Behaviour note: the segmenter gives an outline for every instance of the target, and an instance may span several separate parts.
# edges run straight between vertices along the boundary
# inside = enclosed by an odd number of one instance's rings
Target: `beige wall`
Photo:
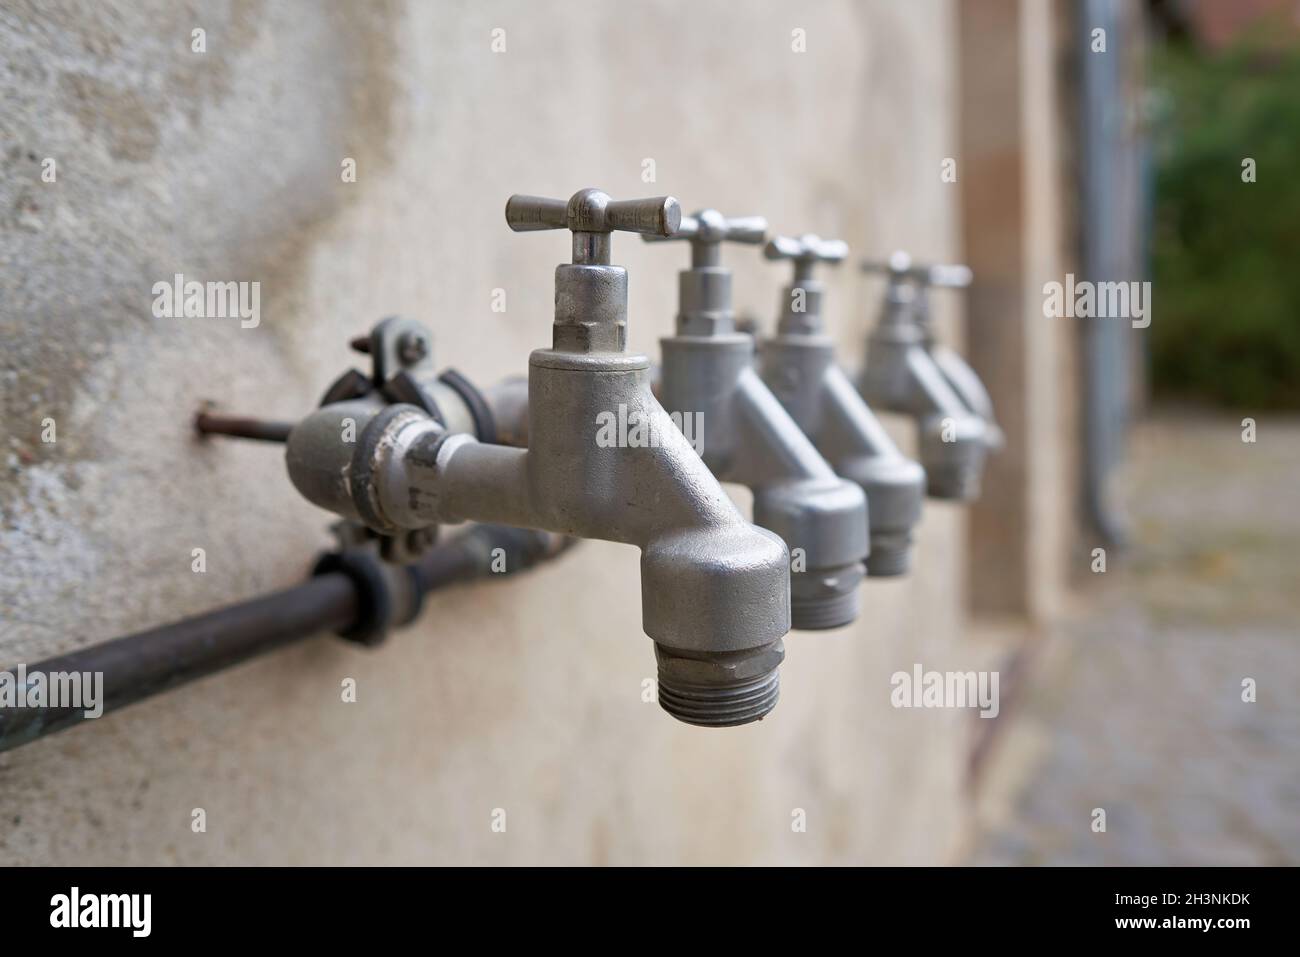
[[[111,3],[18,6],[0,18],[0,320],[4,437],[0,452],[0,666],[38,659],[300,580],[325,537],[326,516],[296,498],[274,447],[192,442],[188,418],[201,399],[267,418],[301,416],[352,358],[345,341],[382,315],[403,311],[432,325],[439,359],[483,383],[524,369],[529,350],[549,341],[552,268],[568,255],[565,236],[509,234],[501,210],[512,191],[562,196],[595,184],[620,197],[667,191],[693,207],[766,215],[776,229],[844,237],[862,255],[905,246],[926,257],[957,256],[959,197],[938,171],[956,147],[953,9],[949,3],[409,3]],[[888,677],[899,668],[963,668],[964,512],[931,503],[922,526],[913,577],[868,585],[862,620],[842,633],[791,635],[780,706],[760,725],[720,732],[682,726],[640,698],[654,658],[639,625],[637,558],[629,548],[593,542],[528,577],[445,592],[429,601],[423,621],[371,653],[328,639],[313,641],[0,757],[0,863],[540,862],[691,863],[945,862],[956,850],[967,815],[961,795],[970,713],[891,709]],[[261,280],[263,325],[243,331],[232,321],[152,319],[150,285],[178,271],[191,278]],[[614,259],[630,269],[632,347],[650,351],[670,328],[682,252],[616,237]],[[880,290],[844,268],[831,279],[831,322],[853,366]],[[732,251],[739,309],[770,321],[785,273],[743,248]],[[40,183],[40,158],[58,159],[58,184]],[[358,159],[359,183],[340,183],[342,157]],[[58,444],[39,443],[43,417],[57,418]],[[193,27],[207,29],[207,54],[188,51]],[[358,679],[358,703],[340,702],[342,678]],[[190,572],[193,547],[207,549],[207,574]],[[192,808],[207,810],[208,833],[190,832]],[[508,833],[490,832],[492,809],[507,809]],[[492,28],[506,29],[507,53],[489,52]],[[807,834],[791,833],[792,809],[808,812]],[[792,29],[807,30],[807,53],[791,52]],[[641,183],[642,159],[655,159],[657,183]],[[489,309],[496,287],[507,290],[507,312]],[[911,431],[889,420],[906,448]]]
[[[1043,283],[1063,279],[1069,249],[1063,227],[1063,208],[1073,202],[1072,185],[1061,166],[1059,141],[1073,133],[1058,73],[1063,44],[1073,38],[1073,7],[1034,0],[987,0],[958,8],[961,137],[963,249],[976,278],[966,298],[966,355],[989,389],[1007,445],[987,463],[981,500],[970,510],[971,605],[974,612],[994,620],[1024,618],[1037,625],[1048,623],[1061,608],[1070,555],[1078,553],[1075,436],[1077,430],[1075,329],[1068,323],[1043,319]]]

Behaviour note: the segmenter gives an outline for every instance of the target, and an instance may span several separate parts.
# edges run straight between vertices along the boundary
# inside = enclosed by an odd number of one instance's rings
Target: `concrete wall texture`
[[[513,191],[563,197],[592,184],[619,198],[671,192],[686,206],[766,215],[775,229],[842,237],[864,256],[902,246],[928,258],[958,257],[960,196],[938,171],[957,150],[955,12],[948,1],[725,4],[719,0],[626,4],[105,0],[94,4],[6,1],[0,11],[0,607],[0,666],[30,662],[297,582],[327,539],[328,516],[297,498],[274,446],[194,441],[189,422],[201,400],[265,418],[298,418],[354,359],[345,343],[384,314],[407,313],[433,327],[438,360],[485,384],[524,370],[530,349],[549,343],[553,267],[568,257],[566,234],[511,235],[501,210]],[[960,507],[928,502],[912,577],[869,584],[860,621],[836,634],[791,634],[778,709],[758,725],[715,732],[678,724],[641,696],[654,668],[651,642],[640,632],[637,554],[626,547],[592,541],[528,576],[437,593],[420,622],[371,652],[323,636],[0,757],[0,863],[939,863],[954,859],[968,822],[963,790],[972,713],[891,708],[889,676],[918,662],[943,670],[974,666],[964,639],[966,518]],[[629,268],[631,347],[652,353],[671,326],[684,252],[616,236],[613,259]],[[262,321],[153,318],[151,284],[180,273],[193,280],[260,280]],[[828,274],[832,331],[855,366],[881,291],[847,267]],[[739,310],[770,326],[786,271],[739,247],[731,252]],[[905,450],[913,445],[907,422],[887,420]],[[357,703],[340,700],[345,677],[357,679]],[[207,572],[191,571],[192,548],[206,549]],[[206,810],[207,832],[191,831],[192,809]],[[57,443],[40,439],[44,418],[57,421]],[[206,30],[206,53],[191,51],[192,29]],[[43,159],[56,159],[57,182],[41,181]],[[935,303],[951,331],[957,301]],[[339,176],[346,157],[357,160],[357,183]],[[491,311],[493,289],[506,290],[506,312]],[[496,808],[507,811],[505,834],[490,828]],[[806,30],[806,53],[792,50],[793,30]],[[505,30],[505,52],[491,51],[493,29]],[[796,808],[807,812],[806,833],[791,828]]]

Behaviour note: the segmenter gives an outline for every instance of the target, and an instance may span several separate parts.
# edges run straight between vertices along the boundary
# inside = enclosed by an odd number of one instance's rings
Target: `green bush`
[[[1202,397],[1240,408],[1300,408],[1300,53],[1252,44],[1211,56],[1182,47],[1167,49],[1153,59],[1158,102],[1165,107],[1155,126],[1155,205],[1152,241],[1155,317],[1150,328],[1153,382],[1157,392]],[[1243,160],[1254,159],[1256,182],[1243,182]]]

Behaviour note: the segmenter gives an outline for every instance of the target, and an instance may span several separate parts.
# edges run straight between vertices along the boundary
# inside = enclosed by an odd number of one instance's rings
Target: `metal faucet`
[[[662,339],[659,399],[680,423],[717,479],[747,485],[753,492],[753,522],[782,536],[792,553],[791,596],[792,628],[799,630],[829,629],[856,619],[868,545],[867,499],[857,485],[840,479],[754,371],[754,338],[735,331],[731,292],[732,272],[720,265],[723,241],[757,244],[765,239],[766,222],[760,217],[728,218],[711,208],[683,218],[673,236],[643,235],[646,241],[687,240],[691,247],[691,268],[680,272],[676,335]]]
[[[868,353],[858,386],[863,395],[874,407],[913,416],[918,424],[920,457],[926,471],[928,495],[936,498],[969,501],[978,498],[985,457],[997,438],[990,420],[975,412],[950,381],[933,354],[933,330],[917,319],[917,287],[910,258],[895,254],[884,268],[890,275],[880,319],[868,339]],[[864,263],[867,272],[882,269],[881,263]]]
[[[1004,448],[1005,441],[1002,429],[997,425],[991,397],[977,374],[959,353],[936,340],[930,308],[929,291],[933,288],[965,289],[970,286],[974,276],[971,269],[963,264],[924,265],[914,262],[906,252],[896,250],[886,262],[866,261],[861,264],[864,272],[886,273],[892,282],[910,280],[914,290],[912,309],[913,319],[922,331],[924,344],[953,389],[969,410],[985,420],[987,431],[986,436],[990,452]]]
[[[314,503],[384,532],[475,520],[632,544],[641,548],[643,629],[655,644],[660,705],[676,718],[693,724],[724,727],[760,719],[777,704],[784,637],[790,626],[789,554],[779,536],[747,523],[651,392],[648,358],[626,353],[627,273],[610,263],[610,235],[615,229],[669,236],[680,226],[680,207],[672,197],[616,202],[600,190],[585,189],[564,201],[516,195],[506,203],[506,220],[512,230],[570,229],[574,262],[556,266],[553,346],[534,351],[529,359],[527,448],[490,444],[448,428],[425,410],[410,404],[388,405],[376,412],[349,400],[327,405],[300,422],[289,436],[287,459],[293,484]],[[339,440],[351,417],[357,417],[354,443]]]
[[[768,259],[793,261],[795,279],[782,293],[781,313],[775,336],[761,343],[761,376],[796,423],[838,474],[862,487],[870,507],[870,549],[866,568],[870,576],[891,576],[905,573],[909,569],[913,528],[920,518],[926,474],[919,464],[903,455],[836,362],[834,344],[824,330],[822,317],[823,287],[811,274],[816,263],[837,264],[849,254],[845,243],[807,235],[799,238],[777,237],[766,246],[765,254]]]

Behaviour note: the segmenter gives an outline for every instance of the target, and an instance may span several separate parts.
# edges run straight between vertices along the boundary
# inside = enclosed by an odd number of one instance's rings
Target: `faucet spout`
[[[912,416],[918,422],[920,459],[926,470],[928,494],[936,498],[969,501],[979,497],[983,467],[990,444],[990,431],[986,420],[973,412],[955,391],[924,342],[924,331],[907,319],[911,290],[900,286],[890,293],[883,315],[869,339],[868,355],[859,386],[865,399],[877,407]]]
[[[918,422],[922,460],[929,474],[929,493],[936,498],[972,500],[978,497],[984,462],[989,452],[1003,447],[1003,433],[994,420],[992,400],[976,373],[958,354],[936,342],[929,311],[928,292],[931,287],[966,288],[973,275],[966,265],[917,265],[905,252],[897,251],[884,262],[868,261],[861,264],[864,271],[885,273],[888,277],[881,317],[868,340],[868,354],[859,385],[864,396],[878,406],[913,416]]]
[[[927,476],[920,464],[904,455],[836,363],[834,341],[828,336],[779,334],[762,344],[761,375],[799,426],[806,433],[837,474],[861,486],[870,505],[870,551],[866,564],[868,576],[881,577],[903,575],[910,569],[914,526],[919,523]]]
[[[667,408],[682,416],[697,416],[702,460],[720,480],[744,484],[752,490],[754,523],[779,535],[793,554],[790,575],[793,629],[818,630],[839,627],[855,619],[859,611],[859,590],[868,551],[868,502],[860,487],[839,478],[753,369],[754,344],[751,337],[735,333],[702,337],[680,336],[662,339],[661,397]]]
[[[661,340],[660,398],[697,439],[696,447],[706,465],[718,479],[747,485],[753,493],[754,523],[779,535],[791,551],[790,585],[793,629],[816,630],[839,627],[856,619],[868,545],[868,500],[859,487],[838,477],[753,369],[755,345],[752,337],[734,332],[730,271],[720,265],[720,245],[725,241],[758,244],[765,240],[766,222],[758,217],[727,218],[715,210],[704,210],[682,220],[675,238],[690,240],[693,267],[680,273],[677,334]]]

